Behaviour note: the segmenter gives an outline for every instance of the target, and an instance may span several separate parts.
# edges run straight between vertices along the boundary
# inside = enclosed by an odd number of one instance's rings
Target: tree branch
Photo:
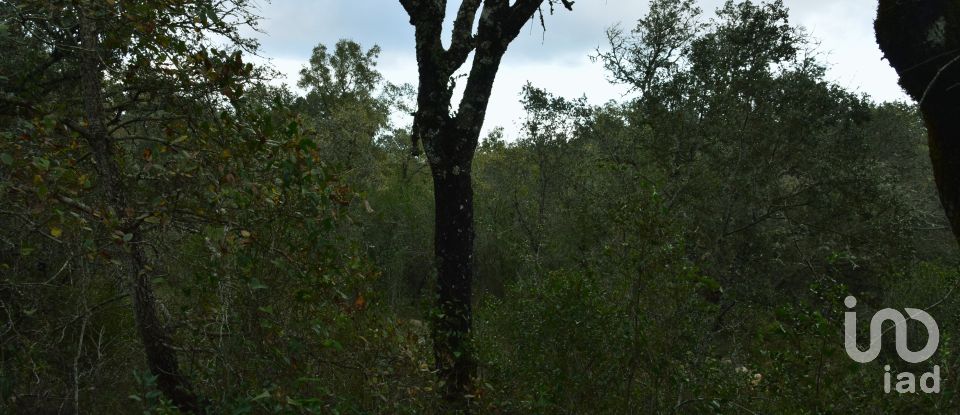
[[[505,0],[486,0],[484,2],[480,25],[478,29],[476,50],[464,94],[457,112],[456,120],[457,126],[460,130],[479,133],[484,118],[493,84],[502,58],[510,42],[515,39],[523,25],[532,17],[544,0],[519,0],[512,6]]]
[[[476,18],[476,14],[480,7],[481,0],[463,0],[460,6],[454,22],[451,44],[446,57],[448,68],[458,68],[463,64],[469,54],[476,46],[473,34],[473,24]]]
[[[430,18],[437,14],[440,15],[440,22],[442,22],[445,11],[446,0],[399,0],[402,5],[409,16],[411,25],[417,26],[419,22],[426,18]]]
[[[401,5],[402,5],[410,18],[410,23],[415,26],[415,21],[418,13],[417,10],[418,2],[415,0],[400,0]]]
[[[531,19],[543,3],[543,0],[517,0],[513,6],[511,6],[508,28],[510,33],[514,32],[519,33],[520,29]]]

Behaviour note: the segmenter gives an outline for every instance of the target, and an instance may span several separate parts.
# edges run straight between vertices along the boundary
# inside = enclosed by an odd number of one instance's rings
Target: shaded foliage
[[[609,43],[595,54],[625,91],[638,91],[635,98],[594,106],[528,85],[520,92],[525,115],[517,135],[495,128],[478,141],[470,162],[475,200],[473,344],[476,372],[468,395],[476,413],[506,413],[951,413],[960,407],[957,392],[956,249],[929,170],[924,125],[915,105],[876,102],[826,81],[824,66],[809,56],[809,40],[780,3],[726,2],[710,20],[689,1],[656,0],[632,30],[610,29]],[[299,81],[303,95],[270,84],[271,71],[244,61],[256,46],[235,29],[256,22],[244,2],[111,2],[54,4],[21,0],[0,5],[0,100],[0,413],[180,413],[144,357],[123,256],[142,249],[160,320],[186,380],[209,413],[448,413],[430,326],[435,318],[434,186],[430,155],[410,152],[412,129],[394,114],[411,112],[416,93],[410,85],[391,85],[377,70],[378,49],[349,41],[317,46]],[[940,350],[929,362],[906,366],[887,344],[874,363],[856,364],[843,352],[843,298],[854,294],[863,320],[878,308],[928,307],[941,326]],[[88,139],[81,78],[80,17],[83,10],[97,10],[106,132],[128,204],[112,208],[100,164]],[[919,372],[937,364],[943,376],[941,394],[886,395],[882,391],[883,366]],[[213,36],[226,36],[229,45],[211,45]]]

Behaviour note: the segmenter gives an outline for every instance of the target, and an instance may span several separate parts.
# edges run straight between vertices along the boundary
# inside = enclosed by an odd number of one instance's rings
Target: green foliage
[[[956,249],[934,191],[922,124],[913,105],[875,102],[827,82],[824,66],[802,53],[810,48],[805,33],[790,24],[783,3],[727,2],[707,21],[692,1],[656,1],[632,31],[610,29],[610,48],[598,54],[613,80],[641,93],[637,98],[596,107],[528,86],[521,93],[526,115],[518,138],[496,128],[479,145],[473,166],[476,212],[475,345],[481,372],[473,398],[480,413],[912,413],[957,411]],[[117,2],[18,2],[0,4],[0,228],[0,413],[93,412],[175,413],[144,364],[119,258],[136,243],[129,222],[140,230],[158,303],[189,382],[215,413],[441,413],[428,326],[433,277],[433,187],[425,157],[410,153],[410,134],[392,115],[410,111],[411,88],[391,85],[376,69],[379,50],[348,41],[316,46],[300,81],[304,96],[268,84],[269,71],[243,61],[254,45],[237,28],[256,21],[244,2]],[[866,366],[852,362],[843,351],[843,298],[850,293],[861,299],[861,320],[880,308],[924,307],[941,323],[941,349],[931,362],[909,367],[888,352]],[[130,191],[129,213],[111,210],[84,132],[76,52],[68,47],[81,10],[92,10],[103,23],[104,104],[116,111],[107,124],[123,183]],[[883,365],[914,372],[941,365],[943,394],[884,395]],[[230,40],[214,47],[211,32]]]
[[[503,402],[498,405],[510,405],[505,410],[541,413],[559,408],[576,411],[593,408],[602,412],[610,409],[603,403],[613,400],[614,380],[625,377],[625,367],[618,357],[628,355],[623,339],[627,334],[622,326],[623,319],[618,318],[619,301],[612,301],[611,295],[595,278],[557,273],[550,273],[534,281],[522,280],[512,285],[502,301],[493,301],[485,306],[493,316],[478,315],[478,337],[486,344],[479,358],[489,366],[489,377],[485,381],[516,397],[516,402]]]
[[[165,398],[161,392],[156,389],[156,376],[149,373],[142,373],[134,371],[134,377],[139,389],[138,393],[132,394],[127,398],[138,408],[137,412],[147,415],[157,414],[158,415],[179,414],[180,412]]]

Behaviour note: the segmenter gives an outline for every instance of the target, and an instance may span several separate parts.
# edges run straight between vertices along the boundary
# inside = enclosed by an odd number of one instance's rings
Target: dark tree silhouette
[[[900,85],[918,103],[928,130],[930,154],[942,205],[951,224],[954,235],[960,240],[960,140],[960,61],[960,2],[953,0],[880,0],[875,27],[877,41],[886,58],[900,76]]]
[[[446,8],[446,0],[400,0],[415,29],[416,50],[419,72],[417,104],[412,133],[414,152],[421,143],[431,168],[434,185],[435,211],[435,253],[438,275],[438,313],[433,326],[434,352],[441,380],[445,383],[445,396],[455,407],[466,408],[472,390],[471,381],[475,365],[467,343],[471,322],[472,263],[474,232],[471,166],[495,78],[503,56],[524,25],[545,5],[552,11],[556,2],[571,10],[573,1],[563,0],[518,0],[512,4],[507,0],[463,0],[458,9],[453,25],[452,39],[448,48],[443,47],[441,37]],[[451,113],[451,102],[455,72],[465,63],[471,51],[474,55],[463,97],[455,113]]]

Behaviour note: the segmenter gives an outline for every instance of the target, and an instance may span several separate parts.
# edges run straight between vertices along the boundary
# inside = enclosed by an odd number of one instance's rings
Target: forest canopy
[[[693,0],[651,0],[649,13],[607,30],[607,42],[592,55],[626,98],[598,105],[528,85],[520,93],[522,127],[514,134],[498,127],[480,135],[490,87],[507,46],[523,25],[551,25],[551,13],[577,13],[572,1],[518,1],[502,10],[478,0],[463,0],[450,48],[430,49],[435,28],[426,2],[401,0],[417,32],[420,85],[394,84],[379,71],[380,47],[348,40],[316,45],[295,86],[281,84],[273,67],[257,64],[258,42],[243,35],[259,21],[249,0],[0,0],[0,414],[107,413],[508,413],[565,414],[692,413],[946,413],[960,411],[958,346],[957,246],[934,185],[925,126],[915,103],[878,101],[829,81],[812,36],[792,22],[782,1],[728,0],[716,11],[702,11]],[[912,365],[897,358],[890,335],[878,360],[863,365],[848,358],[844,346],[844,298],[857,298],[862,339],[872,312],[885,308],[923,308],[940,323],[940,350],[928,361]],[[884,393],[884,373],[929,372],[936,365],[941,377],[940,393]],[[470,220],[440,210],[442,194],[467,177]],[[473,64],[465,97],[452,102],[456,68]],[[449,275],[467,277],[467,293],[447,302]],[[469,223],[469,238],[437,231],[447,216],[451,225]],[[911,349],[926,341],[911,323]],[[468,264],[466,271],[443,268],[456,260]],[[456,243],[466,252],[441,252]]]

